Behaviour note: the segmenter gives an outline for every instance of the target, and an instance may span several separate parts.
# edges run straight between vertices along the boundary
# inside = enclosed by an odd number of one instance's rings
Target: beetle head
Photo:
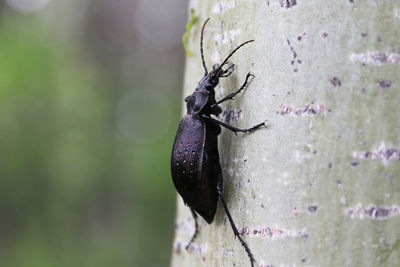
[[[222,71],[220,70],[222,69],[214,69],[211,71],[202,78],[198,84],[196,91],[202,91],[209,92],[213,92],[215,88],[218,84],[219,82],[219,78]]]
[[[222,66],[218,64],[214,64],[213,67],[212,71],[211,71],[205,75],[199,83],[199,85],[196,90],[200,90],[213,91],[216,86],[217,86],[219,82],[219,78],[223,77],[227,77],[233,73],[234,68],[235,64],[232,64],[226,69],[225,70],[220,67]]]
[[[241,44],[234,49],[225,59],[221,64],[214,64],[212,71],[208,72],[205,61],[204,57],[203,48],[203,42],[204,30],[207,23],[209,20],[208,18],[204,23],[201,31],[200,42],[200,51],[202,63],[204,70],[204,77],[200,81],[196,91],[200,91],[204,90],[206,91],[213,92],[219,81],[219,78],[229,76],[233,71],[234,64],[231,64],[227,69],[223,70],[222,67],[227,64],[230,57],[239,49],[243,46],[255,40],[249,40]]]
[[[212,71],[208,74],[206,67],[205,70],[205,75],[202,80],[203,81],[207,80],[205,88],[209,91],[215,88],[219,81],[219,78],[223,77],[227,77],[231,74],[233,73],[234,68],[235,64],[232,64],[224,70],[223,67],[224,65],[229,64],[228,61],[231,56],[239,49],[243,46],[249,43],[254,41],[255,40],[250,40],[243,43],[234,49],[225,59],[221,64],[214,64],[213,67]]]
[[[208,74],[206,74],[200,82],[201,83],[198,84],[203,86],[199,86],[199,90],[204,89],[208,91],[213,91],[216,86],[218,85],[220,76],[221,77],[223,77],[224,73],[224,71],[219,64],[215,64],[214,63],[213,68]]]
[[[219,80],[223,73],[223,71],[220,65],[218,64],[214,64],[213,67],[212,71],[208,74],[209,78],[210,85],[214,87],[218,84]]]

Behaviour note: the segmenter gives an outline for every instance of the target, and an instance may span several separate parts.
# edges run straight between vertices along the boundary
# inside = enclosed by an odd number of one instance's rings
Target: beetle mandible
[[[205,219],[209,225],[211,224],[216,213],[218,199],[220,199],[227,215],[234,233],[244,248],[248,256],[253,267],[255,260],[253,255],[246,243],[241,237],[233,220],[222,194],[223,183],[222,170],[220,165],[217,138],[221,131],[221,125],[237,134],[239,132],[249,132],[262,126],[266,123],[260,123],[248,129],[240,129],[218,120],[211,117],[211,115],[218,116],[222,111],[219,104],[231,99],[245,88],[248,83],[249,78],[255,76],[249,72],[242,86],[235,92],[230,94],[218,101],[215,98],[215,88],[219,82],[219,78],[226,77],[233,73],[234,63],[225,69],[222,67],[227,64],[229,59],[238,49],[255,40],[250,40],[241,44],[232,51],[220,65],[216,64],[209,73],[204,60],[203,47],[203,36],[205,27],[209,19],[204,22],[201,32],[200,43],[201,58],[204,70],[204,76],[200,81],[194,92],[189,96],[185,98],[187,113],[182,119],[179,125],[175,139],[171,159],[171,171],[174,185],[185,203],[190,209],[195,222],[195,232],[192,237],[186,248],[187,249],[197,236],[198,232],[197,216],[199,215]]]

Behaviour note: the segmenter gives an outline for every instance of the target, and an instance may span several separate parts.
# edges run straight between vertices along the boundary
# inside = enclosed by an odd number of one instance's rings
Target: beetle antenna
[[[249,40],[241,44],[237,47],[230,53],[219,67],[220,70],[224,64],[225,65],[228,61],[229,58],[239,49],[243,46],[251,42],[253,42],[256,40]],[[216,73],[218,73],[217,71]]]
[[[204,23],[202,27],[201,33],[200,44],[200,49],[202,61],[203,67],[205,71],[205,75],[204,75],[205,77],[208,73],[208,71],[205,63],[203,51],[203,40],[204,30],[207,23],[210,19],[209,17]]]

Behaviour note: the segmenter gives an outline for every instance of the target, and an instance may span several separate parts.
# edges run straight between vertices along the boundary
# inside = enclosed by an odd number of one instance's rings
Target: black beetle
[[[249,248],[240,235],[229,211],[226,203],[222,195],[222,171],[219,160],[218,143],[217,138],[221,131],[222,126],[234,132],[249,132],[263,126],[264,122],[247,129],[239,129],[211,117],[211,114],[217,116],[222,112],[219,104],[231,99],[245,88],[250,77],[255,76],[249,72],[242,86],[235,92],[230,94],[218,101],[215,98],[215,89],[221,77],[227,77],[233,72],[234,63],[224,70],[222,68],[228,61],[228,60],[238,49],[246,44],[255,41],[250,40],[243,43],[234,49],[220,65],[214,65],[213,70],[208,73],[203,54],[203,36],[205,27],[209,19],[204,22],[201,32],[200,48],[203,67],[205,71],[204,77],[200,81],[193,94],[185,98],[187,113],[182,119],[179,125],[173,147],[171,162],[171,171],[174,184],[178,192],[183,199],[185,204],[190,207],[195,223],[195,232],[186,248],[187,250],[198,234],[197,214],[204,218],[208,224],[212,223],[216,212],[217,204],[219,198],[227,215],[234,233],[246,251],[250,260],[252,266],[254,266],[255,259]]]

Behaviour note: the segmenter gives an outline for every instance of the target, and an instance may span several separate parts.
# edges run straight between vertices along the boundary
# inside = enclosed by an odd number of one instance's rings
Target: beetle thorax
[[[207,105],[209,96],[209,92],[205,90],[196,90],[194,93],[187,98],[186,109],[187,107],[187,114],[196,115],[200,113],[205,107]]]

